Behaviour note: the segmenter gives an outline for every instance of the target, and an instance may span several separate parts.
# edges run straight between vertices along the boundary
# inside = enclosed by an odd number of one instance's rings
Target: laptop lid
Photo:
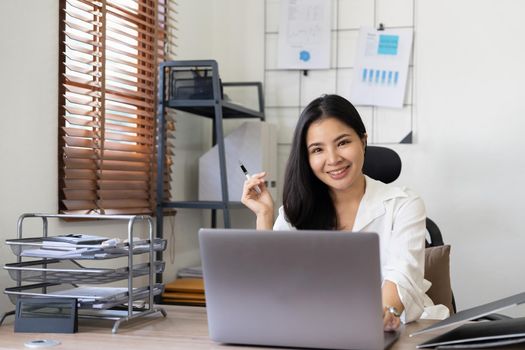
[[[452,315],[448,318],[440,321],[426,328],[421,329],[409,335],[413,336],[447,327],[456,326],[465,323],[465,322],[479,318],[501,311],[510,307],[519,305],[525,303],[525,291],[508,297],[484,304],[471,308],[460,311]]]
[[[337,231],[266,231],[223,229],[200,229],[199,234],[210,338],[216,342],[277,346],[343,349],[383,349],[383,336],[379,242],[377,233],[352,233]]]

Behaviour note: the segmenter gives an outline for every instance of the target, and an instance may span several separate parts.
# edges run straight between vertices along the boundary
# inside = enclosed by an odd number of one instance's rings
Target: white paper
[[[67,234],[63,235],[45,237],[43,242],[63,242],[73,244],[80,244],[78,245],[87,244],[99,244],[109,239],[109,238],[100,236],[80,234]]]
[[[93,256],[97,252],[101,252],[103,249],[93,248],[83,248],[71,250],[58,249],[40,248],[34,249],[27,249],[22,251],[21,256],[27,257],[50,258],[69,259],[80,258],[84,258],[88,256]]]
[[[113,296],[125,293],[127,293],[128,289],[123,287],[101,287],[81,286],[81,287],[69,289],[61,291],[53,292],[53,295],[59,295],[67,297],[78,298],[81,300],[79,301],[87,302],[105,298],[113,297]]]
[[[330,69],[331,20],[331,1],[321,0],[281,0],[281,10],[278,40],[278,68],[285,69]]]
[[[99,259],[122,256],[128,254],[129,250],[129,246],[123,242],[112,246],[105,246],[97,245],[93,247],[85,247],[74,249],[65,249],[61,247],[54,249],[50,247],[46,247],[31,249],[24,249],[19,256],[29,257],[46,258],[71,259]],[[150,247],[149,243],[143,244],[139,243],[133,243],[133,250],[134,254],[149,252]],[[157,251],[162,249],[162,243],[158,242],[154,242],[153,247]]]
[[[352,102],[357,105],[367,105],[398,108],[402,108],[406,91],[409,62],[412,49],[413,30],[409,28],[405,29],[385,30],[379,31],[370,27],[362,27],[359,34],[355,65],[350,97]]]

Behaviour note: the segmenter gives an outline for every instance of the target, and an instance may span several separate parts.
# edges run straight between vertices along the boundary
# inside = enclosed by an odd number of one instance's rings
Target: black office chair
[[[377,146],[367,146],[363,168],[363,172],[370,177],[385,183],[390,183],[394,181],[398,178],[401,171],[402,165],[401,159],[397,153],[393,150],[385,147]],[[426,227],[428,234],[426,241],[426,259],[427,265],[429,256],[433,247],[447,247],[444,243],[440,229],[434,221],[427,217],[426,220]],[[475,320],[500,320],[513,318],[505,315],[494,313]],[[449,307],[451,314],[457,312],[454,296],[450,287],[451,299],[451,308]],[[448,266],[448,254],[447,257],[446,272],[448,279],[448,284],[445,288],[448,292],[450,281]],[[429,272],[426,267],[425,276]],[[439,300],[433,300],[434,302],[441,303]]]
[[[444,244],[441,232],[436,223],[427,217],[426,220],[426,227],[428,234],[426,241],[426,248],[437,247],[442,247],[448,249],[444,252],[433,252],[428,248],[426,252],[426,257],[427,267],[425,273],[425,277],[441,275],[440,280],[446,280],[440,291],[433,293],[434,295],[443,300],[432,300],[437,303],[442,303],[450,309],[451,314],[456,312],[456,306],[453,294],[450,285],[450,279],[448,265],[448,253],[450,248],[446,248]],[[363,172],[370,177],[385,183],[390,183],[394,181],[399,177],[402,167],[401,157],[393,150],[385,147],[377,146],[367,146],[363,168]],[[430,261],[442,260],[447,259],[443,263],[443,271],[436,273],[436,269],[428,266]],[[442,257],[439,254],[447,254]],[[439,296],[445,294],[444,298]],[[429,290],[430,295],[433,290]]]
[[[402,167],[401,157],[393,150],[385,147],[377,146],[367,146],[363,168],[363,173],[374,179],[378,180],[384,183],[390,183],[394,181],[399,177]],[[435,222],[428,218],[426,219],[426,227],[429,234],[429,241],[427,238],[426,247],[440,246],[444,245],[440,229],[438,227]]]
[[[363,169],[363,173],[374,179],[378,180],[385,183],[390,183],[396,180],[399,176],[401,171],[402,165],[401,159],[397,153],[393,150],[385,147],[375,146],[367,146],[366,148]]]

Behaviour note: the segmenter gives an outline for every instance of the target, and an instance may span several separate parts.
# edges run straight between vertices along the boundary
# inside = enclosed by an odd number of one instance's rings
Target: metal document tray
[[[86,259],[93,260],[110,259],[128,255],[129,244],[126,243],[120,244],[115,247],[105,247],[101,245],[83,245],[79,244],[75,245],[76,251],[58,250],[54,250],[53,242],[47,241],[44,248],[44,237],[29,237],[31,238],[9,239],[5,241],[16,256],[23,256],[41,258],[73,259],[78,260]],[[150,246],[149,240],[133,240],[133,254],[141,254],[149,252]],[[153,241],[153,251],[164,251],[166,248],[166,239],[155,238]],[[55,248],[60,249],[65,247],[58,243]]]
[[[26,213],[20,216],[17,223],[17,238],[4,241],[18,258],[15,263],[4,266],[17,285],[3,291],[14,305],[23,297],[29,299],[76,299],[78,311],[82,311],[82,317],[111,320],[114,322],[112,332],[116,333],[121,323],[158,313],[166,317],[166,313],[162,308],[154,306],[154,297],[162,293],[164,285],[155,283],[155,275],[163,272],[166,263],[154,260],[162,260],[160,252],[166,249],[166,240],[153,237],[153,219],[147,215],[120,215],[82,214],[77,215]],[[70,233],[64,234],[49,231],[49,219],[89,219],[119,221],[127,224],[127,236],[125,241],[115,238],[106,239],[103,237],[86,234]],[[41,220],[41,234],[25,234],[23,229],[26,219],[34,219]],[[17,314],[15,309],[0,315],[0,326],[7,316]],[[134,254],[146,254],[138,259],[133,258]],[[93,260],[90,264],[79,260]],[[139,222],[147,227],[136,227]],[[106,260],[116,258],[111,264]]]
[[[49,259],[47,260],[41,260],[7,264],[3,266],[9,273],[12,279],[18,282],[57,283],[92,284],[98,284],[109,283],[129,278],[129,270],[128,266],[114,269],[104,268],[86,268],[76,261],[70,260]],[[143,263],[132,266],[133,277],[143,276],[149,274],[149,263]],[[162,273],[166,264],[162,261],[154,261],[154,273]]]
[[[38,284],[6,288],[4,292],[9,298],[12,303],[16,304],[18,297],[22,296],[27,297],[45,297],[76,298],[78,301],[78,307],[82,309],[97,309],[102,310],[125,304],[129,302],[128,288],[98,287],[83,287],[71,288],[71,286],[55,283],[40,283]],[[131,301],[136,301],[149,298],[149,286],[142,286],[144,287],[134,288],[132,294]],[[153,285],[153,296],[163,293],[163,284],[158,283]]]

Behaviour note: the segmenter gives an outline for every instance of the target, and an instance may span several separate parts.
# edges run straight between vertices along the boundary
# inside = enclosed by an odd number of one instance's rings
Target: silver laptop
[[[345,349],[385,349],[398,337],[397,333],[383,332],[379,246],[378,235],[373,233],[352,233],[336,231],[263,231],[228,229],[200,229],[199,235],[210,338],[215,341],[225,343],[291,347]]]

